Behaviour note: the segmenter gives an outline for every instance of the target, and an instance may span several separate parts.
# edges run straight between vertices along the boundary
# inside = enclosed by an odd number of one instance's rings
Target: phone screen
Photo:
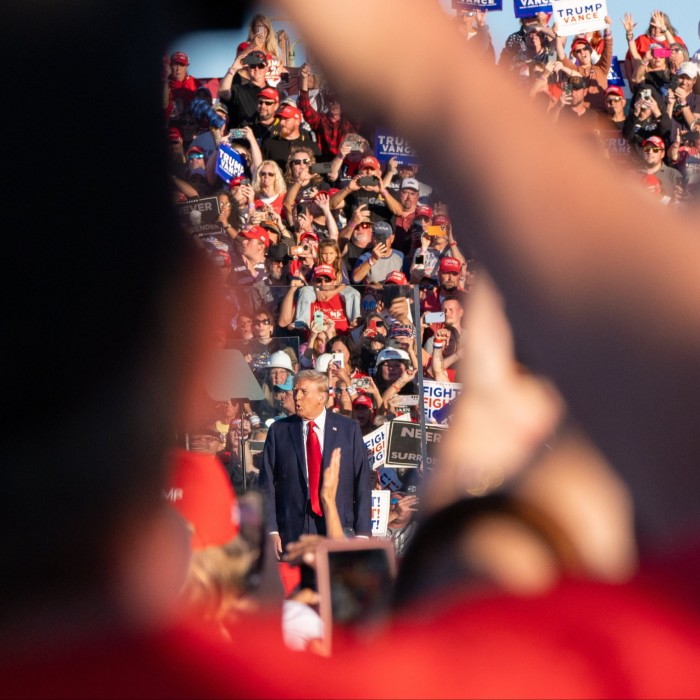
[[[332,629],[341,629],[346,633],[362,629],[365,633],[385,615],[389,608],[395,571],[395,559],[393,546],[389,540],[374,540],[352,539],[348,540],[326,540],[317,548],[317,582],[321,603],[320,607],[324,625],[324,648],[330,654]]]

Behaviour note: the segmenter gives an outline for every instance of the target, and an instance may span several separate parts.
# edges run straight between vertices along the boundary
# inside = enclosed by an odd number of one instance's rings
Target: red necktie
[[[320,483],[322,460],[321,445],[314,429],[316,425],[313,420],[308,422],[308,432],[306,444],[306,449],[308,473],[309,491],[312,511],[319,516],[323,515],[320,502]]]

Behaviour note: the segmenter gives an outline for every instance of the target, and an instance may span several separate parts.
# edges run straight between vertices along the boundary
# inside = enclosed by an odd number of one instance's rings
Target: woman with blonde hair
[[[278,85],[282,78],[283,69],[282,57],[276,33],[274,30],[270,21],[265,15],[260,14],[256,14],[252,19],[250,24],[248,38],[249,45],[245,48],[250,49],[263,51],[266,55],[268,60],[268,71],[266,75],[266,82],[274,87]]]
[[[275,161],[271,160],[264,160],[256,170],[252,183],[255,194],[255,198],[256,206],[264,205],[268,205],[278,214],[282,213],[284,201],[287,190],[287,186],[282,171]]]

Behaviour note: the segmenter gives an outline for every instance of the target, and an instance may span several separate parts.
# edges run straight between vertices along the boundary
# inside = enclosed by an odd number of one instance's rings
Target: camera
[[[319,163],[315,163],[311,165],[309,169],[311,173],[318,174],[326,174],[330,172],[332,167],[332,162],[321,162]]]
[[[378,177],[374,175],[366,175],[358,178],[358,184],[360,187],[373,186],[377,186],[381,183]]]
[[[290,247],[290,254],[294,256],[305,256],[311,253],[311,247],[307,244],[303,244]]]
[[[418,254],[415,258],[415,264],[418,265],[424,265],[424,255],[422,254]]]

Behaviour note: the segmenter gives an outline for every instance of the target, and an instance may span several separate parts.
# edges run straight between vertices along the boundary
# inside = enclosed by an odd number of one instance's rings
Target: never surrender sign
[[[422,432],[419,424],[394,419],[389,425],[386,464],[395,467],[418,467],[421,461],[421,440]],[[447,427],[434,425],[426,425],[426,447],[428,466],[434,465],[438,458],[440,444]]]
[[[607,5],[605,0],[598,0],[589,3],[573,0],[552,0],[552,22],[557,24],[559,36],[569,36],[606,29],[605,18],[607,14]]]

